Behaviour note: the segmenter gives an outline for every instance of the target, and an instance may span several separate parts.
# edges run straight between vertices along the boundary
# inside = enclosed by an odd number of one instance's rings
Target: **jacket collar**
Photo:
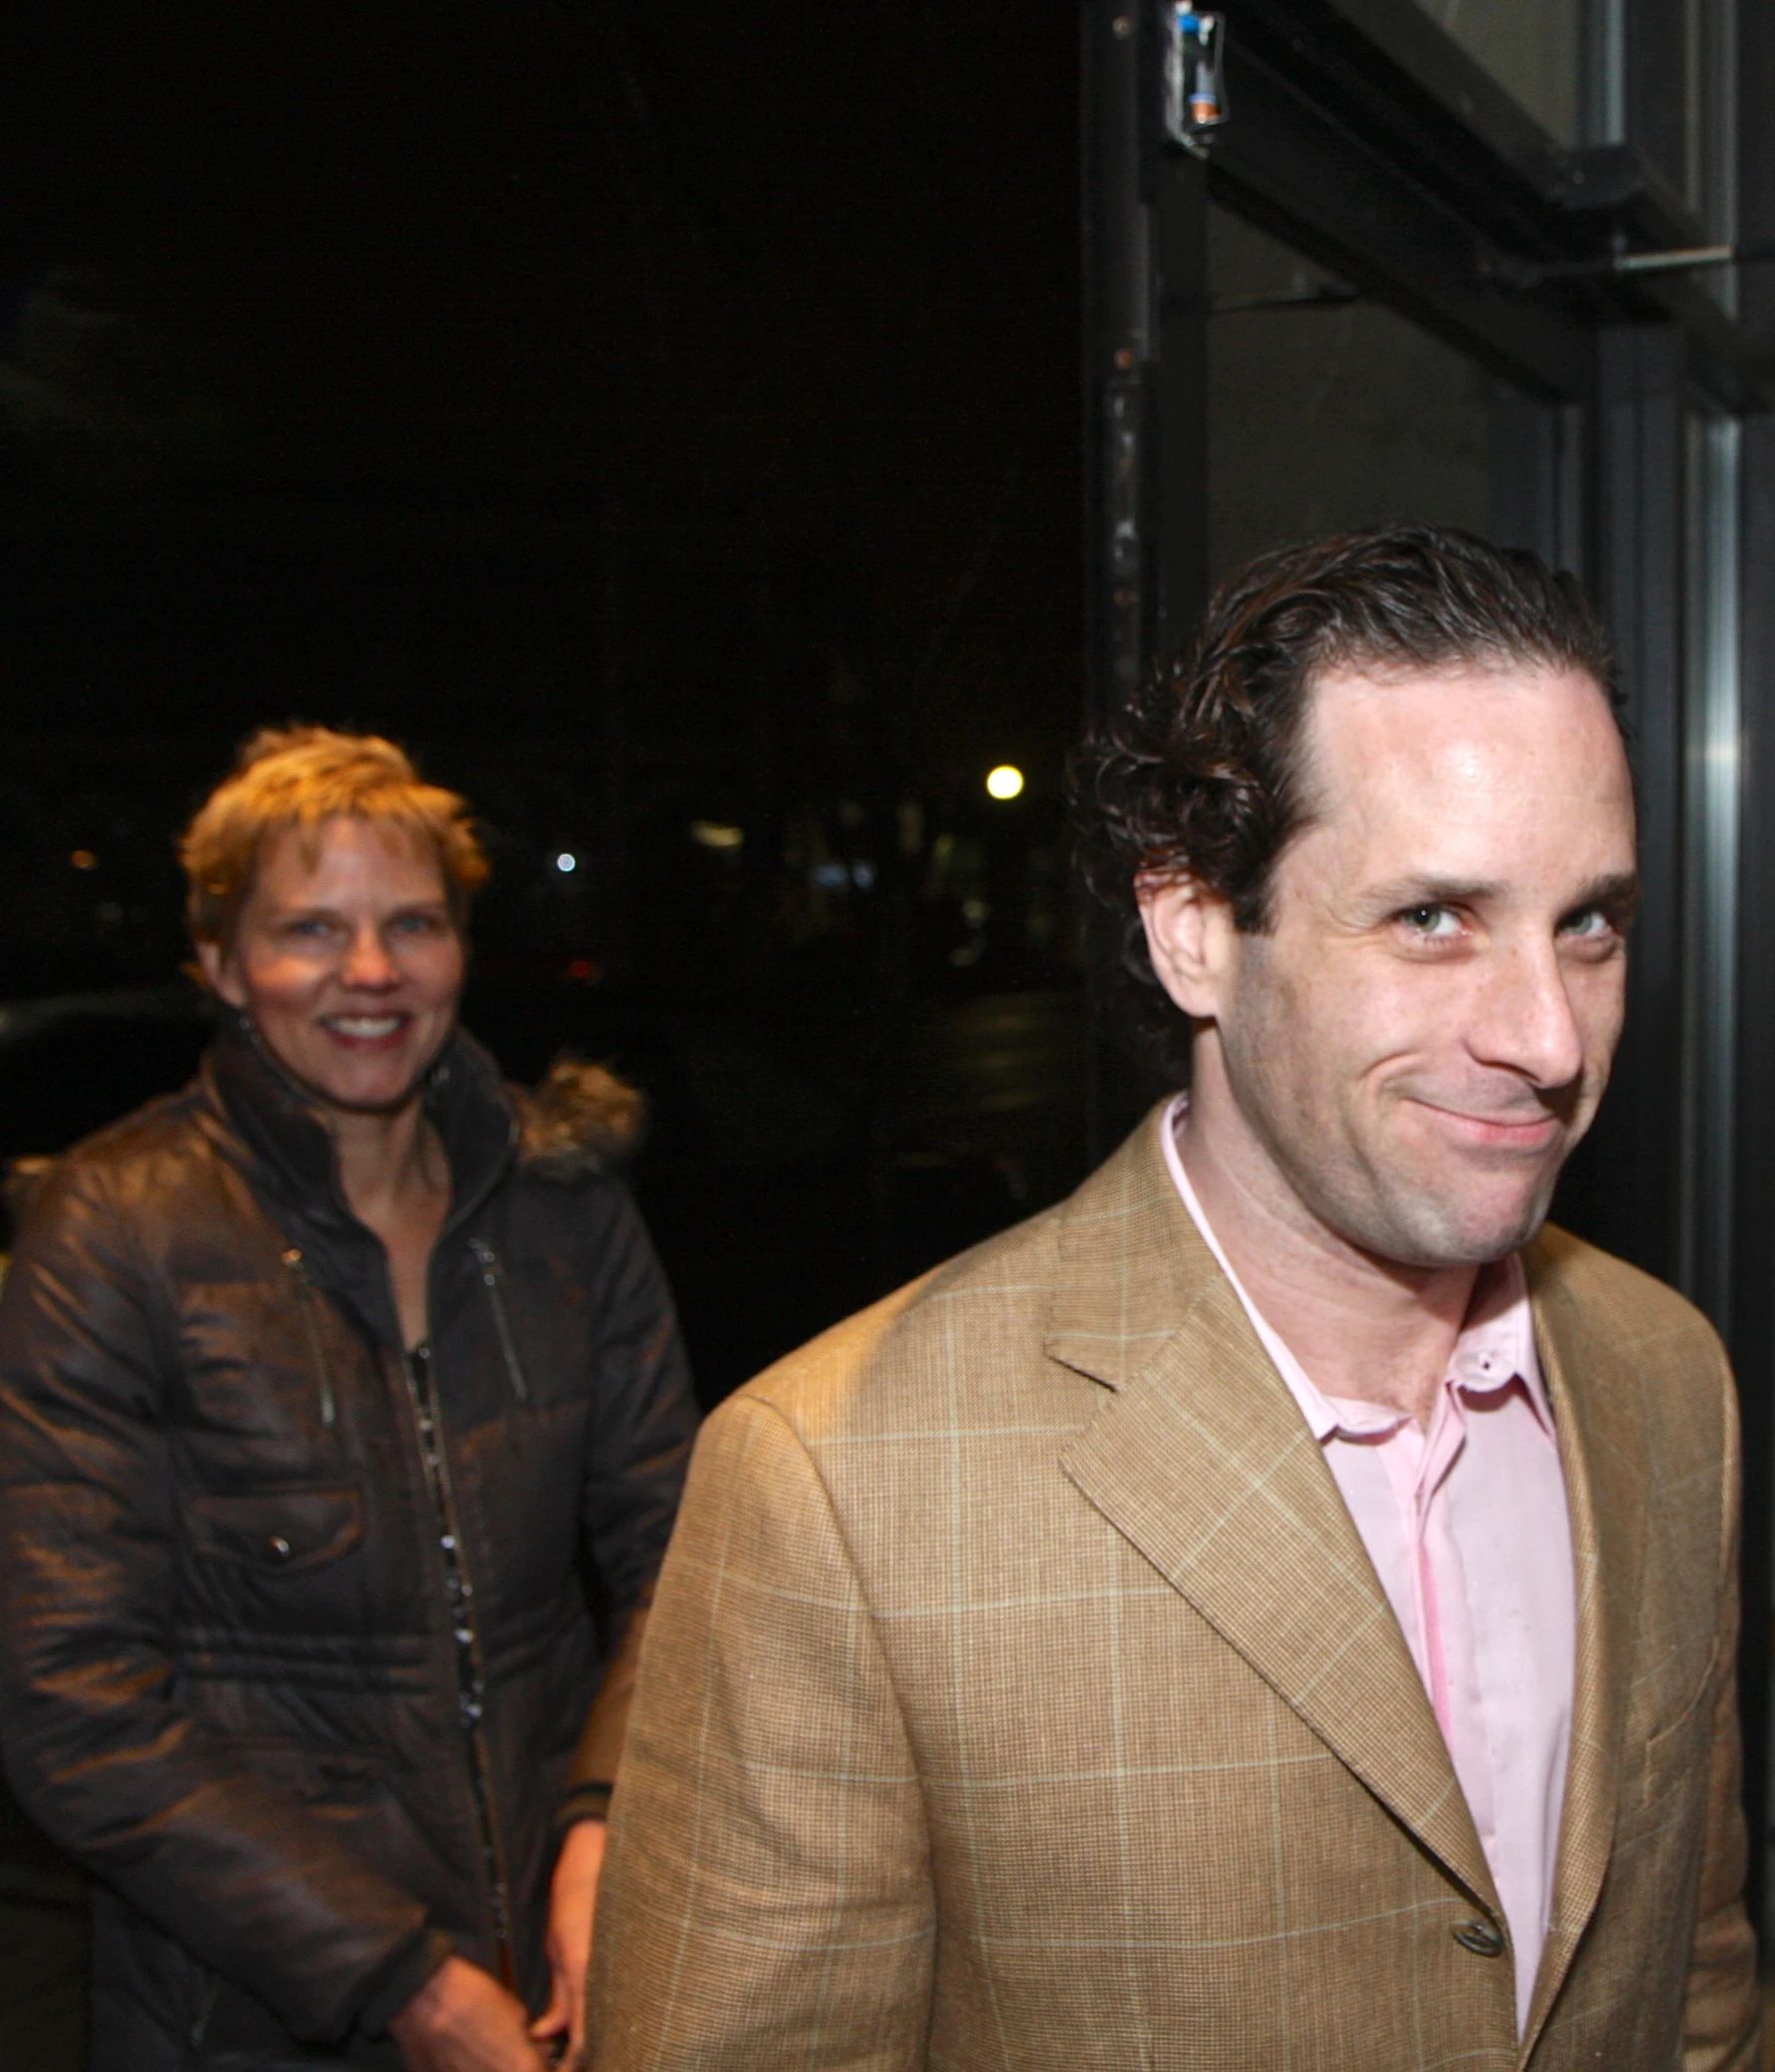
[[[1108,1399],[1062,1460],[1073,1483],[1442,1863],[1473,1899],[1502,1919],[1488,1867],[1416,1668],[1321,1450],[1173,1186],[1162,1152],[1163,1107],[1066,1205],[1047,1347],[1050,1357],[1104,1385]],[[1615,1753],[1637,1601],[1643,1451],[1631,1378],[1572,1301],[1561,1270],[1574,1242],[1550,1231],[1524,1255],[1536,1337],[1560,1438],[1577,1573],[1578,1633],[1570,1766],[1550,1929],[1525,2047],[1539,2029],[1596,1901],[1613,1829]]]
[[[236,1160],[264,1192],[306,1223],[338,1233],[359,1229],[341,1191],[334,1142],[317,1105],[281,1067],[244,1013],[224,1008],[217,1036],[205,1058],[202,1077],[212,1109],[230,1139]],[[512,1159],[518,1129],[514,1111],[492,1058],[460,1028],[453,1031],[427,1075],[424,1103],[444,1147],[451,1178],[451,1207],[446,1229],[468,1215],[498,1181]]]
[[[1523,2045],[1526,2054],[1541,2030],[1596,1905],[1611,1850],[1616,1819],[1623,1719],[1633,1669],[1644,1555],[1645,1501],[1650,1466],[1640,1381],[1617,1342],[1596,1329],[1573,1286],[1581,1248],[1567,1233],[1548,1227],[1524,1254],[1539,1351],[1559,1438],[1570,1516],[1577,1601],[1577,1639],[1570,1752],[1547,1939]]]

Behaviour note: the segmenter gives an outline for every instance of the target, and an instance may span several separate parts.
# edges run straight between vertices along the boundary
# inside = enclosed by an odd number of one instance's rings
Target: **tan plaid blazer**
[[[1527,1254],[1531,1299],[1568,1482],[1580,1603],[1574,1730],[1551,1925],[1526,2038],[1517,2041],[1504,1918],[1423,1688],[1327,1465],[1167,1177],[1154,1119],[1068,1202],[842,1325],[757,1379],[708,1422],[650,1625],[604,1870],[591,1991],[592,2067],[964,2072],[1393,2072],[1752,2067],[1758,2022],[1752,1942],[1738,1896],[1744,1857],[1734,1705],[1735,1424],[1729,1375],[1707,1324],[1663,1286],[1553,1230]]]

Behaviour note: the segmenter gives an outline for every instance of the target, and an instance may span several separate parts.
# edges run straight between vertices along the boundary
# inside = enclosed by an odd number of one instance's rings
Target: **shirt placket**
[[[1446,1492],[1467,1440],[1466,1412],[1459,1386],[1451,1379],[1445,1382],[1430,1435],[1420,1446],[1409,1498],[1409,1527],[1414,1584],[1421,1609],[1426,1688],[1481,1843],[1495,1871],[1496,1830],[1491,1758],[1482,1695],[1476,1684],[1473,1636],[1460,1552],[1451,1535]]]

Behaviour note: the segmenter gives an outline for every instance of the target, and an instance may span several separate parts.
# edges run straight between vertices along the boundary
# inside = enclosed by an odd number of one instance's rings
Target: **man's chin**
[[[1552,1193],[1551,1182],[1528,1199],[1509,1204],[1457,1205],[1444,1201],[1401,1204],[1366,1249],[1396,1265],[1427,1270],[1446,1270],[1481,1267],[1502,1259],[1529,1243],[1545,1224]]]

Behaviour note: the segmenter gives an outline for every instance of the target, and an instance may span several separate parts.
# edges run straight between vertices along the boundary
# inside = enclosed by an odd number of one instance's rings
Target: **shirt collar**
[[[1481,1271],[1450,1362],[1447,1380],[1470,1393],[1495,1391],[1519,1378],[1535,1416],[1549,1436],[1554,1428],[1536,1353],[1525,1276],[1519,1256],[1512,1254]],[[1316,1440],[1322,1444],[1347,1425],[1344,1416],[1308,1376],[1300,1362],[1255,1305],[1231,1265],[1197,1197],[1181,1156],[1180,1135],[1190,1099],[1186,1092],[1174,1098],[1161,1120],[1162,1147],[1171,1178],[1206,1245],[1232,1286],[1259,1339],[1300,1408]]]

